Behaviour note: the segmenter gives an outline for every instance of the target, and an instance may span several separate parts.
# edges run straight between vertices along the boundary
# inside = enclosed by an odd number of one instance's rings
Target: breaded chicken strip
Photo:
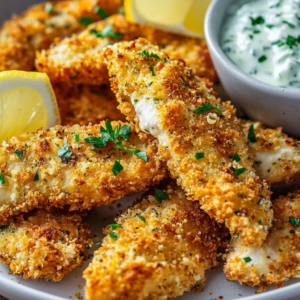
[[[87,281],[86,288],[86,300],[161,299],[172,299],[186,292],[202,289],[202,285],[206,279],[206,272],[219,264],[216,259],[218,248],[221,244],[220,233],[221,227],[200,209],[199,202],[187,201],[183,190],[174,184],[168,186],[164,191],[168,196],[170,200],[164,200],[159,204],[154,195],[144,197],[142,201],[127,209],[116,220],[118,228],[107,229],[108,236],[104,238],[102,247],[94,253],[93,261],[84,272],[84,277]],[[155,194],[163,192],[156,190]]]
[[[113,129],[122,125],[121,134],[123,138],[119,140],[120,147],[126,148],[132,151],[137,150],[134,155],[121,150],[118,155],[117,147],[113,142],[106,140],[106,147],[103,132],[100,139],[99,129],[101,125],[105,129],[106,125],[103,121],[100,125],[88,126],[57,126],[48,130],[40,130],[36,133],[25,133],[17,137],[4,141],[0,147],[0,220],[4,222],[9,217],[38,207],[53,206],[61,208],[69,204],[71,210],[82,210],[110,203],[132,193],[146,190],[152,185],[157,183],[168,174],[157,154],[155,143],[146,140],[146,136],[142,134],[137,135],[133,126],[128,126],[121,122],[112,122]]]
[[[290,183],[295,181],[299,177],[300,171],[300,145],[299,141],[286,135],[287,134],[282,133],[282,128],[270,129],[262,124],[264,123],[247,121],[243,123],[244,133],[248,135],[251,125],[253,125],[255,136],[257,142],[249,142],[249,151],[253,156],[254,164],[253,166],[258,176],[262,179],[266,180],[271,185],[275,185],[281,183]]]
[[[212,64],[205,40],[187,37],[166,32],[146,25],[134,24],[130,23],[121,15],[114,15],[107,19],[91,25],[84,31],[69,38],[64,39],[57,44],[53,44],[49,50],[41,52],[37,54],[36,66],[39,71],[47,73],[52,81],[61,82],[65,82],[70,85],[81,84],[90,84],[99,85],[108,83],[108,74],[106,65],[103,62],[103,48],[108,44],[117,42],[120,39],[125,41],[129,41],[139,37],[145,37],[151,42],[160,46],[172,58],[185,60],[188,65],[193,69],[196,74],[202,77],[206,77],[213,81],[217,81],[217,76]]]
[[[89,237],[90,230],[88,228],[88,224],[83,222],[83,213],[73,213],[56,210],[47,211],[43,210],[39,210],[33,212],[21,215],[10,221],[5,225],[0,226],[0,261],[10,268],[11,271],[17,276],[21,275],[26,279],[42,279],[54,281],[59,281],[73,269],[82,265],[85,258],[84,251],[91,246],[92,241]]]
[[[101,122],[99,121],[108,120],[112,121],[114,120],[125,121],[125,116],[117,109],[118,103],[114,94],[108,86],[100,86],[102,87],[85,85],[80,86],[68,87],[64,84],[55,84],[53,87],[58,103],[59,110],[61,117],[62,125],[73,125],[77,124],[82,125],[88,125],[89,123],[96,124]]]
[[[260,286],[260,291],[264,291],[266,286],[274,284],[279,287],[283,286],[284,281],[293,276],[300,277],[300,230],[299,226],[300,218],[300,189],[297,192],[291,193],[287,196],[282,196],[274,202],[274,222],[267,239],[260,248],[252,246],[246,247],[240,245],[227,256],[227,261],[224,268],[224,272],[229,280],[236,280],[243,284],[254,286]]]
[[[102,18],[94,11],[99,6],[109,14],[115,13],[122,4],[123,0],[77,0],[75,1],[49,1],[41,4],[35,5],[19,16],[15,16],[9,21],[5,22],[3,26],[0,30],[0,71],[9,70],[19,70],[30,71],[34,69],[34,60],[36,50],[47,49],[56,37],[65,37],[84,28],[82,21],[86,20],[97,21]]]
[[[185,190],[190,200],[199,200],[204,210],[219,222],[225,222],[232,234],[238,232],[244,244],[262,245],[272,221],[273,215],[268,187],[257,177],[252,166],[253,162],[249,156],[247,142],[239,120],[235,116],[235,111],[229,103],[221,103],[215,97],[213,92],[181,62],[169,60],[164,53],[144,39],[139,39],[132,42],[123,42],[106,48],[105,53],[111,78],[112,88],[116,92],[120,110],[131,121],[137,123],[137,128],[145,132],[149,132],[158,139],[160,152],[168,162],[168,166],[172,175]],[[260,219],[262,224],[257,224]]]

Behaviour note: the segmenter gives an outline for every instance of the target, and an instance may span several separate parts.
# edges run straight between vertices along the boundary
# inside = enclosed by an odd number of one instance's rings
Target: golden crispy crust
[[[0,237],[0,261],[7,266],[17,276],[22,276],[26,279],[42,279],[54,281],[59,281],[74,268],[82,265],[85,259],[84,251],[92,245],[92,241],[89,237],[90,230],[87,223],[83,222],[82,213],[73,213],[57,210],[47,211],[43,210],[33,211],[33,212],[21,215],[7,223],[8,227],[1,226]]]
[[[111,14],[116,12],[122,3],[122,0],[79,0],[77,1],[48,1],[44,3],[33,6],[19,16],[15,16],[10,20],[6,22],[0,30],[0,71],[9,70],[17,70],[32,71],[34,67],[35,50],[47,49],[56,37],[65,37],[84,28],[78,20],[82,17],[92,17],[96,22],[101,18],[94,11],[98,5]],[[45,11],[45,7],[46,3],[51,3],[53,8],[53,12],[49,13]]]
[[[82,210],[110,203],[132,193],[146,190],[152,185],[157,183],[168,174],[166,169],[159,159],[154,142],[144,140],[147,136],[135,134],[133,125],[128,142],[121,140],[124,146],[132,150],[137,149],[147,152],[148,160],[147,162],[122,150],[120,159],[117,150],[110,150],[115,145],[109,141],[107,145],[96,153],[92,151],[92,144],[85,143],[84,138],[92,136],[100,136],[99,130],[101,125],[105,127],[104,121],[98,125],[81,127],[77,125],[70,127],[57,126],[49,130],[40,130],[36,133],[25,133],[17,137],[3,142],[0,148],[0,171],[5,179],[5,184],[0,185],[0,219],[3,221],[11,216],[31,210],[36,207],[53,206],[60,208],[69,204],[71,210]],[[63,158],[58,156],[58,151],[67,141],[72,154],[71,158]],[[120,161],[124,169],[115,177],[112,171],[115,160]],[[22,161],[14,152],[17,147],[19,151],[24,151]],[[33,181],[37,170],[39,170],[39,180]],[[113,129],[118,124],[125,124],[121,122],[112,122]],[[79,134],[79,142],[75,142],[75,134]]]
[[[217,256],[217,250],[221,243],[219,234],[220,226],[201,210],[199,203],[185,200],[184,192],[173,184],[164,189],[171,200],[163,200],[160,205],[152,194],[124,212],[115,221],[123,227],[113,230],[119,237],[115,242],[109,235],[105,237],[101,248],[95,252],[93,261],[85,271],[84,276],[87,281],[86,288],[86,296],[88,300],[156,299],[172,299],[186,292],[201,290],[206,277],[206,271],[218,265]],[[141,220],[139,216],[143,217],[145,221]],[[105,233],[111,232],[109,228]]]
[[[286,196],[282,196],[278,199],[274,201],[274,221],[268,237],[261,247],[246,247],[239,246],[227,256],[227,261],[224,268],[224,272],[229,280],[236,280],[243,284],[254,286],[260,286],[259,291],[264,291],[268,285],[276,284],[279,288],[283,286],[284,281],[293,276],[300,277],[300,231],[297,225],[291,225],[290,217],[300,219],[300,190]],[[253,260],[247,263],[242,259],[249,256]]]
[[[220,103],[215,97],[213,92],[181,62],[168,60],[164,53],[144,39],[139,39],[133,42],[124,42],[107,47],[104,54],[108,62],[108,67],[111,78],[112,88],[117,95],[121,112],[127,116],[128,120],[135,122],[138,130],[142,125],[143,131],[149,131],[158,138],[160,155],[168,161],[168,167],[173,177],[178,179],[178,184],[184,188],[190,200],[199,200],[203,208],[211,217],[215,217],[218,222],[225,222],[231,233],[238,232],[244,244],[255,244],[260,245],[266,237],[268,231],[262,228],[270,228],[273,215],[268,187],[258,179],[252,167],[253,162],[249,156],[247,142],[239,121],[234,114],[234,110],[229,103]],[[221,110],[222,114],[218,113],[213,109],[200,114],[192,112],[207,103]],[[239,169],[246,168],[245,172],[237,177],[231,168]],[[145,55],[141,55],[141,51],[147,51],[160,59],[151,56],[147,60]],[[241,158],[241,162],[234,162],[233,157],[236,152]],[[196,160],[196,153],[204,153],[204,158]],[[266,200],[258,204],[261,198]],[[262,224],[257,224],[260,219]]]
[[[205,41],[200,39],[186,37],[170,33],[145,25],[129,23],[123,15],[114,15],[107,19],[91,25],[85,30],[78,34],[60,41],[52,45],[50,49],[37,54],[36,66],[39,71],[47,73],[52,81],[61,82],[65,82],[70,85],[81,84],[90,84],[99,85],[108,83],[108,77],[107,68],[103,61],[103,48],[109,43],[114,43],[118,41],[110,37],[97,37],[89,31],[93,30],[100,31],[109,24],[113,26],[114,31],[124,34],[121,39],[125,41],[129,41],[141,36],[147,38],[150,42],[160,45],[171,58],[184,59],[197,75],[208,78],[213,81],[217,81],[217,76],[212,64]]]
[[[58,103],[59,110],[62,122],[62,125],[73,125],[77,124],[82,125],[88,125],[89,123],[96,124],[104,120],[114,121],[113,120],[125,121],[125,117],[117,108],[118,103],[114,94],[108,86],[90,86],[86,85],[80,86],[69,87],[64,84],[54,84],[53,87]]]
[[[254,167],[258,176],[263,180],[267,181],[269,185],[274,185],[282,183],[292,183],[299,177],[300,171],[300,146],[299,141],[286,135],[287,134],[282,133],[282,128],[271,129],[266,127],[263,123],[257,122],[245,121],[243,124],[245,134],[247,135],[251,124],[253,124],[257,142],[255,143],[248,142],[249,150],[252,153],[254,162],[253,168]]]

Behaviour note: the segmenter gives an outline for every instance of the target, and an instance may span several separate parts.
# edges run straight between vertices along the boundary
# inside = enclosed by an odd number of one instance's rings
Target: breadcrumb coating
[[[36,50],[47,49],[56,37],[64,37],[69,36],[73,33],[81,30],[84,28],[79,21],[81,17],[92,17],[93,21],[98,21],[101,17],[93,11],[98,5],[110,14],[116,13],[118,9],[122,4],[123,0],[77,0],[75,1],[48,1],[44,3],[35,5],[30,8],[19,16],[15,16],[10,20],[6,22],[0,30],[0,71],[11,70],[19,70],[30,71],[34,70],[34,62]],[[51,4],[50,12],[47,12],[46,5],[48,5]]]
[[[110,37],[98,37],[90,31],[93,30],[98,32],[104,29],[107,25],[111,25],[114,31],[123,34],[120,38],[125,41],[133,40],[138,37],[145,37],[151,42],[160,46],[171,58],[185,60],[187,64],[191,67],[196,74],[202,77],[206,77],[213,81],[217,81],[217,76],[211,61],[207,47],[206,42],[201,39],[192,38],[166,32],[146,25],[134,24],[127,21],[123,15],[114,15],[104,20],[91,25],[84,31],[69,38],[64,39],[52,45],[50,49],[37,53],[36,66],[39,71],[47,73],[50,78],[53,82],[64,82],[70,85],[83,84],[93,84],[95,85],[108,84],[108,75],[107,68],[103,60],[103,50],[106,45],[117,42],[117,39]]]
[[[258,176],[262,179],[267,181],[269,185],[274,185],[282,183],[292,183],[298,179],[300,172],[300,145],[299,141],[286,135],[287,134],[282,133],[282,128],[271,129],[266,127],[263,123],[247,121],[243,123],[244,133],[248,134],[251,125],[253,123],[255,135],[257,142],[253,143],[249,142],[248,146],[250,152],[253,156],[254,164],[253,166]]]
[[[259,292],[264,291],[267,286],[274,284],[278,287],[282,287],[284,282],[291,277],[300,277],[300,230],[298,225],[292,221],[294,217],[299,225],[300,217],[300,190],[285,196],[280,196],[274,203],[274,222],[266,241],[259,247],[250,246],[246,247],[240,245],[228,254],[226,263],[224,269],[225,274],[229,280],[236,280],[243,284],[254,286],[260,286]],[[249,258],[252,260],[245,263],[245,259]]]
[[[48,211],[42,209],[21,215],[14,219],[9,221],[6,226],[0,226],[0,261],[7,266],[17,276],[22,276],[26,279],[42,279],[54,281],[59,281],[73,269],[82,265],[85,259],[85,250],[91,246],[93,242],[89,237],[90,230],[87,223],[83,223],[83,214],[75,212],[73,213],[63,211],[55,210]]]
[[[113,120],[125,121],[125,116],[117,109],[118,103],[114,94],[108,86],[100,86],[102,87],[85,85],[79,86],[69,87],[64,84],[54,84],[53,87],[57,100],[62,123],[62,125],[73,125],[77,124],[81,125],[96,124],[104,120],[114,121]]]
[[[93,149],[91,143],[85,143],[84,138],[100,136],[99,130],[101,125],[105,128],[104,122],[93,126],[57,126],[48,130],[40,130],[36,133],[24,133],[17,137],[4,141],[0,147],[0,172],[5,180],[5,184],[0,184],[0,220],[4,221],[11,216],[40,207],[49,207],[54,206],[60,208],[70,204],[70,210],[82,210],[110,203],[132,193],[147,190],[151,185],[156,184],[168,174],[164,165],[160,160],[154,142],[146,140],[147,136],[135,134],[135,130],[132,125],[129,141],[121,140],[123,146],[131,150],[137,149],[146,152],[148,158],[147,162],[135,155],[128,154],[121,149],[119,158],[115,144],[110,141],[103,149]],[[120,162],[124,169],[115,176],[112,171],[113,166],[116,160]],[[66,145],[72,157],[59,157],[59,147],[62,151]],[[23,151],[22,160],[15,152],[17,148],[18,152]],[[113,129],[119,124],[127,124],[120,122],[112,122]],[[78,133],[79,143],[75,140]]]
[[[116,93],[121,112],[127,116],[128,120],[136,123],[138,131],[149,132],[158,139],[160,155],[167,160],[169,170],[172,175],[185,190],[190,200],[199,200],[204,210],[219,222],[225,222],[232,234],[239,233],[241,240],[246,244],[261,245],[264,240],[271,225],[273,215],[268,187],[256,175],[252,166],[253,162],[249,155],[247,141],[242,129],[240,122],[235,116],[235,111],[229,103],[221,103],[216,99],[212,90],[208,89],[204,82],[194,75],[190,68],[186,67],[183,62],[169,60],[164,53],[144,39],[139,39],[132,42],[123,42],[107,47],[104,54],[108,62],[108,67],[111,78],[112,89]],[[207,106],[211,108],[202,113],[195,113],[195,109],[203,109]],[[238,154],[240,161],[234,161],[234,154]],[[257,224],[260,219],[262,224]]]
[[[170,199],[163,200],[160,205],[153,194],[145,197],[138,203],[124,211],[115,221],[123,228],[108,229],[104,232],[117,235],[116,241],[108,234],[104,239],[101,248],[94,253],[93,261],[84,272],[84,277],[87,281],[86,286],[86,296],[87,300],[157,299],[172,299],[186,292],[202,290],[202,285],[206,279],[206,271],[218,266],[217,251],[221,244],[220,233],[221,227],[200,209],[199,202],[187,201],[183,190],[174,184],[164,189]]]

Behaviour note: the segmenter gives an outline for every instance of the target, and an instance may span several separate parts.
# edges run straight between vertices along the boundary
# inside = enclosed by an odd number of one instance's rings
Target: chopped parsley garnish
[[[235,175],[238,176],[242,174],[246,171],[246,168],[242,168],[236,169],[232,167],[229,168],[233,171],[234,171]]]
[[[36,172],[36,173],[33,180],[34,182],[39,180],[39,168]]]
[[[209,110],[214,110],[218,112],[218,113],[222,115],[222,114],[221,110],[217,108],[212,106],[211,104],[207,103],[202,106],[200,106],[195,110],[192,112],[196,113],[201,114]]]
[[[93,23],[94,22],[92,17],[82,17],[79,19],[79,23],[84,26],[86,27]]]
[[[258,18],[254,18],[250,17],[252,26],[258,25],[260,24],[264,24],[265,22],[264,18],[261,16],[256,17]]]
[[[169,196],[163,191],[159,189],[155,189],[155,197],[158,203],[161,204],[162,202],[162,200],[168,200],[169,198]]]
[[[148,60],[149,58],[149,52],[147,50],[143,50],[143,51],[137,54],[144,56],[145,56],[145,59]]]
[[[5,184],[5,180],[3,175],[0,173],[0,184]]]
[[[260,161],[255,161],[254,163],[259,166],[263,163]]]
[[[96,7],[95,9],[95,13],[99,15],[102,19],[107,19],[105,18],[109,17],[109,14],[101,8],[100,7]]]
[[[97,38],[102,37],[111,37],[115,39],[120,40],[123,35],[122,33],[115,32],[113,29],[112,25],[107,25],[105,28],[100,31],[98,31],[94,29],[91,30],[90,33],[95,35]]]
[[[150,63],[149,68],[149,69],[152,73],[152,76],[156,76],[156,74],[154,72],[153,67]]]
[[[1,232],[9,228],[9,225],[4,225],[0,226],[0,232]]]
[[[64,158],[70,158],[72,154],[72,151],[69,151],[69,147],[68,142],[67,142],[63,144],[63,148],[60,147],[58,151],[58,156]]]
[[[251,40],[253,39],[253,35],[248,35]]]
[[[146,223],[146,219],[141,215],[138,216],[140,220],[141,220],[145,223]]]
[[[85,143],[93,143],[93,148],[102,148],[107,145],[109,141],[113,142],[117,147],[119,157],[121,156],[119,151],[121,149],[130,154],[135,155],[140,158],[147,162],[148,161],[147,157],[147,153],[137,149],[132,151],[124,147],[120,139],[124,139],[124,140],[128,141],[130,134],[130,125],[125,125],[121,126],[121,123],[117,125],[113,131],[110,121],[106,120],[105,124],[106,128],[100,127],[101,137],[89,137],[84,139]],[[115,175],[119,173],[123,168],[121,164],[116,160],[112,170]]]
[[[281,22],[284,24],[287,24],[291,29],[295,29],[295,25],[285,20]]]
[[[293,217],[289,217],[289,220],[292,226],[297,225],[295,226],[299,226],[300,222],[300,219],[294,218]]]
[[[79,134],[75,134],[75,142],[79,142]]]
[[[281,46],[287,45],[291,50],[294,46],[297,47],[300,43],[300,36],[299,36],[296,38],[290,35],[289,34],[287,38],[283,38],[274,42],[272,42],[272,45],[277,45],[279,47],[283,47]]]
[[[135,150],[134,149],[133,154],[140,158],[146,162],[147,162],[147,153],[139,150]]]
[[[112,171],[115,176],[124,169],[120,162],[116,160],[115,160],[112,170]]]
[[[107,225],[107,227],[111,227],[113,231],[114,230],[117,228],[123,228],[122,225],[118,224],[109,224],[111,225]]]
[[[150,56],[156,58],[156,59],[160,59],[160,58],[157,54],[151,53]]]
[[[47,4],[46,2],[45,8],[45,12],[49,13],[49,14],[53,12],[53,5],[52,4],[48,2]]]
[[[267,60],[267,57],[264,55],[262,55],[262,56],[258,58],[258,62],[261,63],[262,63]]]
[[[21,160],[23,156],[23,151],[18,151],[18,149],[17,147],[14,151],[15,155],[16,154]]]
[[[251,261],[253,260],[249,257],[246,257],[242,259],[246,262],[244,263],[247,263]]]
[[[281,4],[282,0],[281,0],[276,4],[269,7],[271,8],[278,8]]]
[[[241,160],[241,158],[240,157],[236,152],[232,158],[233,161],[236,162],[242,161]]]
[[[119,235],[118,234],[114,232],[110,232],[109,235],[112,239],[116,241],[119,237]]]
[[[195,158],[196,156],[196,160],[198,160],[202,158],[204,158],[204,153],[202,152],[200,153],[196,153]]]
[[[275,25],[269,24],[267,24],[266,27],[270,29],[273,29],[271,28],[275,27]]]
[[[253,143],[257,142],[257,140],[255,136],[254,127],[254,126],[252,123],[249,129],[247,137],[249,141]]]

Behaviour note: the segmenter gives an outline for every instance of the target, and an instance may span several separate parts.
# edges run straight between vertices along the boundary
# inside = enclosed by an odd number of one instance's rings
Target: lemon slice
[[[42,128],[46,129],[59,124],[61,122],[56,100],[50,81],[47,75],[42,73],[17,71],[5,71],[0,73],[0,142],[6,138],[10,138],[18,135],[23,132],[34,132],[38,129]]]
[[[125,0],[124,5],[127,20],[132,22],[151,25],[169,31],[197,37],[204,37],[204,21],[206,12],[211,0]]]

